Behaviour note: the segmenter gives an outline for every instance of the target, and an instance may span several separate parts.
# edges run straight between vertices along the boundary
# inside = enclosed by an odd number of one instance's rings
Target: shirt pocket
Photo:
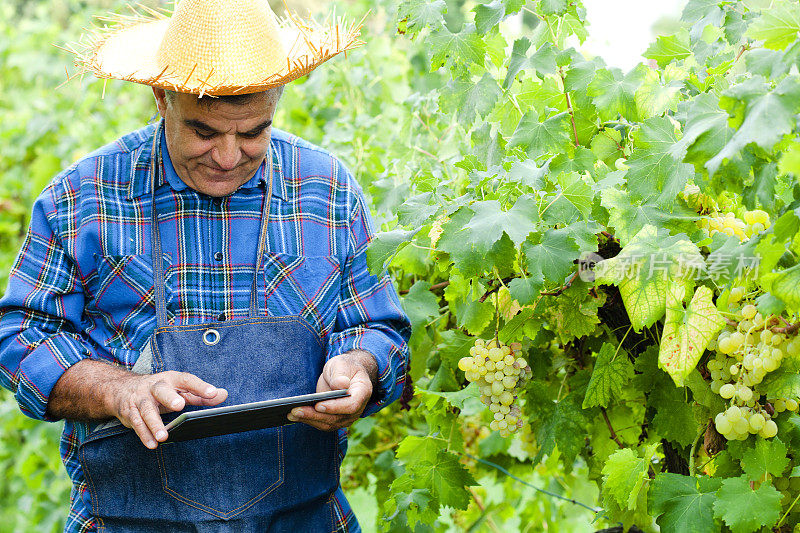
[[[97,276],[92,298],[87,304],[87,313],[99,316],[106,331],[105,346],[109,348],[136,349],[144,344],[155,326],[155,306],[153,292],[154,285],[152,259],[149,254],[124,255],[99,255],[95,256]],[[171,311],[174,296],[171,257],[165,253],[162,260],[165,273],[165,296],[168,317],[175,315]]]
[[[271,316],[300,316],[312,325],[322,338],[333,328],[339,303],[340,285],[340,264],[337,256],[302,256],[276,252],[266,252],[263,259],[264,295],[265,301],[261,303],[266,306]]]

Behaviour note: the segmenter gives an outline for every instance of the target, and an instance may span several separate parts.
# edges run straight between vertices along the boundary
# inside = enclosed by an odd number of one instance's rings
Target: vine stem
[[[698,443],[700,439],[705,433],[708,427],[708,423],[698,434],[693,443],[690,449],[690,454],[688,467],[690,476],[695,476],[695,462],[696,448]]]
[[[621,442],[618,437],[614,429],[608,416],[605,408],[601,407],[600,409],[605,422],[610,433],[610,438],[621,448],[625,447]]]
[[[559,73],[562,83],[562,87],[566,100],[567,109],[569,113],[574,137],[574,143],[575,147],[579,147],[580,145],[578,138],[578,134],[574,117],[574,111],[571,104],[569,93],[566,89],[565,82],[565,77],[561,69]]]
[[[773,333],[781,333],[785,334],[790,335],[797,333],[800,328],[800,322],[796,322],[796,323],[789,325],[785,327],[776,327],[770,328]]]
[[[789,513],[800,498],[800,493],[793,501],[792,503],[785,512],[776,526],[776,528],[780,528],[785,520]]]
[[[499,471],[509,477],[536,491],[557,499],[573,504],[593,512],[596,516],[605,511],[601,508],[595,508],[583,503],[540,488],[527,482],[520,478],[510,473],[508,470],[497,464],[477,457],[465,452],[456,452],[473,460],[491,467]],[[604,513],[602,517],[606,517]]]
[[[472,487],[466,487],[482,514],[487,516],[487,522],[492,530],[496,533],[500,533],[499,529],[490,516],[486,515],[486,512],[486,509],[481,500],[479,496]]]

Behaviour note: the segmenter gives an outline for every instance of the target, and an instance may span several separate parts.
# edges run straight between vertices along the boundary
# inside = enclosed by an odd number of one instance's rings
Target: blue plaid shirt
[[[155,127],[151,125],[121,138],[77,162],[57,176],[35,201],[28,233],[10,274],[8,290],[0,302],[0,384],[13,391],[23,413],[45,421],[48,398],[58,378],[72,365],[86,358],[102,359],[130,369],[155,327],[150,231],[150,157]],[[358,348],[372,353],[377,360],[380,383],[364,415],[371,414],[400,396],[407,362],[410,325],[389,278],[369,275],[366,265],[366,247],[374,232],[361,190],[348,170],[328,152],[284,132],[273,128],[270,154],[275,170],[268,237],[269,249],[263,259],[263,275],[259,276],[259,308],[271,315],[302,315],[327,338],[327,358]],[[189,188],[176,174],[164,146],[166,183],[156,183],[164,257],[167,310],[170,323],[185,324],[247,317],[262,202],[266,190],[263,167],[230,197],[212,198]],[[94,531],[89,498],[76,450],[88,432],[87,423],[66,421],[61,442],[62,459],[74,484],[66,532]],[[336,495],[339,530],[355,532],[359,528],[340,488]],[[346,431],[341,431],[342,450],[346,449]]]

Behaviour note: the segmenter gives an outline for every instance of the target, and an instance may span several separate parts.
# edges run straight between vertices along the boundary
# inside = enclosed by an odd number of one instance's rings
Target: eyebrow
[[[195,119],[187,119],[183,121],[187,126],[200,129],[215,134],[221,133],[203,122]],[[241,132],[247,135],[255,135],[262,132],[272,124],[272,120],[267,120],[246,132]]]

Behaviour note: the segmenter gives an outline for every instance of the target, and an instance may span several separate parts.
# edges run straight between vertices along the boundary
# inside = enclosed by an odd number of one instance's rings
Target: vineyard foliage
[[[688,0],[677,33],[659,36],[645,52],[647,61],[625,72],[575,51],[589,33],[581,0],[406,0],[399,2],[357,0],[341,7],[358,17],[370,10],[364,30],[366,46],[290,85],[281,102],[276,125],[332,150],[352,169],[370,197],[379,231],[369,250],[370,269],[392,274],[414,327],[408,390],[400,403],[354,425],[341,480],[366,531],[592,531],[621,524],[650,532],[791,531],[800,521],[800,337],[800,124],[800,6],[795,0]],[[71,83],[59,89],[67,56],[42,45],[76,38],[89,13],[117,2],[69,3],[4,3],[1,53],[4,84],[0,205],[0,260],[6,273],[25,229],[31,201],[56,172],[87,152],[148,121],[155,111],[147,88],[121,83]],[[0,406],[0,464],[6,474],[0,487],[0,519],[14,531],[57,531],[63,521],[69,487],[57,456],[58,427],[24,420],[7,394]],[[507,345],[509,372],[490,351]]]

